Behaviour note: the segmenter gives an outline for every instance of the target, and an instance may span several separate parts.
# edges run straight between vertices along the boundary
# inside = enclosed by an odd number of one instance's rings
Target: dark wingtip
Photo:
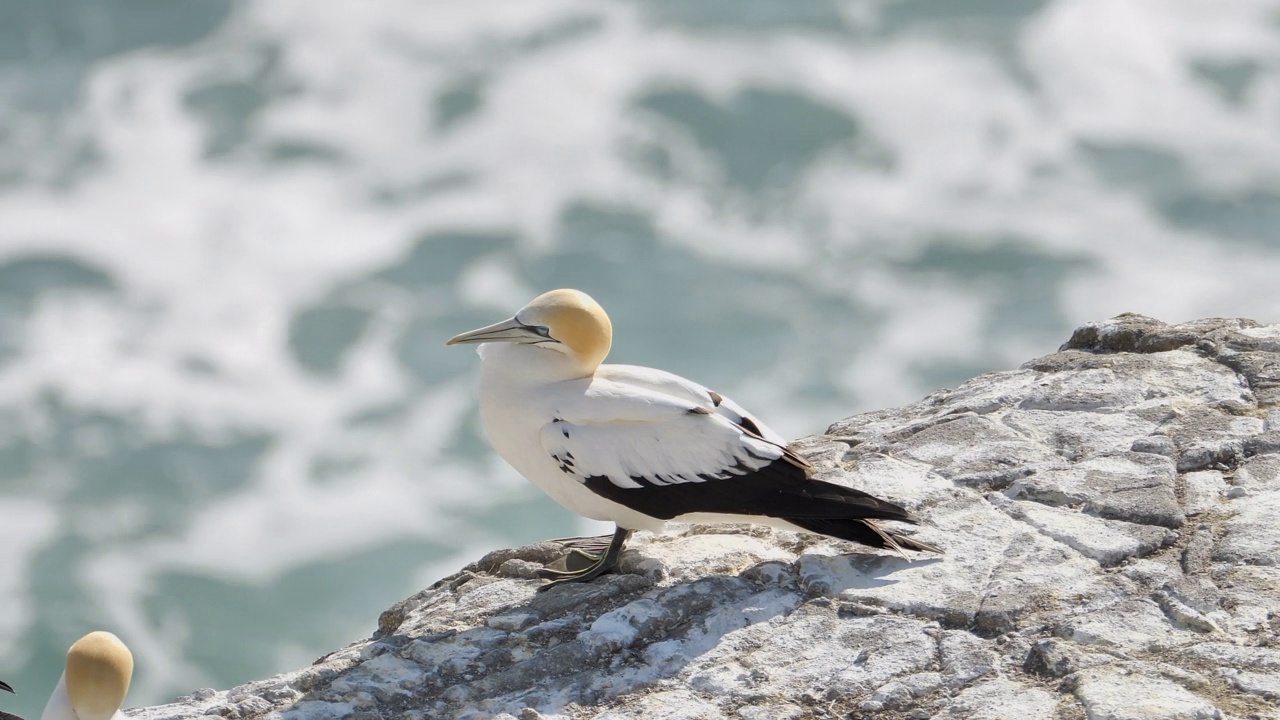
[[[783,518],[789,522],[807,531],[878,548],[893,550],[908,559],[907,550],[940,554],[945,554],[942,548],[882,526],[874,520],[863,518],[856,519],[822,518]]]
[[[16,695],[16,691],[9,685],[3,681],[0,681],[0,689],[7,691]]]
[[[25,720],[21,716],[1,711],[0,712],[0,720]]]

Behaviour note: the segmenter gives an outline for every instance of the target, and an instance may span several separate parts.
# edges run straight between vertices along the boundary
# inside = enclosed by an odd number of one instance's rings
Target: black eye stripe
[[[552,338],[549,327],[545,326],[533,325],[517,320],[524,329],[530,331],[535,334],[552,342],[559,342],[553,338]],[[541,344],[540,340],[531,344]]]

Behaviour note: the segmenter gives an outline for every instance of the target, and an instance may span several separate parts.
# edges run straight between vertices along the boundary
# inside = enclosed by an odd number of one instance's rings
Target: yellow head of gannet
[[[73,644],[68,651],[65,670],[42,715],[42,720],[108,720],[119,717],[131,680],[133,668],[133,658],[127,646],[114,634],[103,631],[95,631],[84,636]]]
[[[937,551],[935,547],[879,525],[877,520],[917,521],[907,509],[858,490],[811,478],[811,465],[787,447],[787,441],[722,394],[663,370],[625,365],[601,364],[610,349],[612,327],[602,308],[586,294],[575,290],[556,290],[539,296],[508,320],[453,337],[447,344],[481,344],[480,414],[487,435],[498,453],[524,476],[567,509],[592,519],[613,521],[618,527],[600,556],[581,553],[591,564],[564,572],[544,569],[541,575],[558,583],[586,581],[612,568],[632,530],[659,530],[665,522],[755,522],[839,538],[875,547]]]
[[[557,289],[542,294],[523,307],[513,318],[455,336],[447,341],[446,345],[496,343],[511,343],[537,346],[563,354],[572,369],[581,377],[593,374],[608,354],[612,339],[612,325],[603,308],[587,294],[574,289]]]

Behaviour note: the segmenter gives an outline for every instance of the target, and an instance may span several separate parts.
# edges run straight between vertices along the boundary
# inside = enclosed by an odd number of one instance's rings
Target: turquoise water
[[[731,395],[790,437],[811,433],[850,413],[908,402],[931,390],[1056,349],[1076,323],[1134,310],[1174,322],[1208,315],[1280,316],[1280,3],[1080,1],[512,2],[436,3],[384,0],[332,6],[300,2],[0,0],[0,671],[22,694],[0,707],[34,717],[57,678],[64,648],[89,629],[111,629],[131,644],[139,664],[130,703],[155,704],[200,686],[224,687],[303,664],[374,629],[380,610],[490,549],[591,529],[543,498],[489,452],[474,411],[475,354],[442,344],[452,334],[503,318],[542,290],[569,285],[590,291],[614,317],[614,360],[672,369]]]

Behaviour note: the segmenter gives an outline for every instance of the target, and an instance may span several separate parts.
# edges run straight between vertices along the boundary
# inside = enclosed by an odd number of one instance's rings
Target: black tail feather
[[[943,550],[936,546],[914,539],[907,535],[886,528],[871,520],[858,519],[796,518],[783,518],[788,522],[811,532],[874,547],[894,550],[905,556],[905,550],[943,554]]]
[[[856,489],[819,480],[807,480],[801,484],[788,488],[769,499],[768,505],[762,508],[766,514],[784,513],[789,517],[794,516],[839,521],[854,517],[893,520],[915,523],[916,519],[909,511],[896,504]]]

